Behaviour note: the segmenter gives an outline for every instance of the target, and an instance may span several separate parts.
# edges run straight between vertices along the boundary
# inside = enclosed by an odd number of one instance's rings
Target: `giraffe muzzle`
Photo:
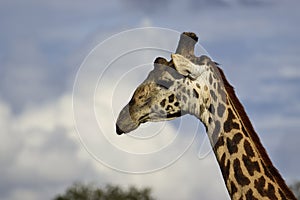
[[[126,105],[122,110],[119,115],[116,124],[116,133],[119,135],[130,132],[134,130],[138,127],[140,123],[136,120],[134,120],[130,114],[129,109],[129,105]]]

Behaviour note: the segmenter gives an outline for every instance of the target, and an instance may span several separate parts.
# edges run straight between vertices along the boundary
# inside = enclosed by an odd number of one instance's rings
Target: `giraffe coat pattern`
[[[154,68],[149,74],[145,81],[137,88],[131,100],[121,111],[116,124],[116,130],[118,134],[127,133],[136,129],[142,123],[169,120],[188,114],[195,116],[203,123],[205,127],[223,176],[224,181],[231,198],[234,199],[296,199],[277,170],[273,165],[260,141],[243,107],[219,66],[208,57],[204,55],[197,57],[194,54],[194,47],[199,38],[193,33],[182,33],[181,37],[175,54],[171,54],[171,61],[159,57],[154,62]]]

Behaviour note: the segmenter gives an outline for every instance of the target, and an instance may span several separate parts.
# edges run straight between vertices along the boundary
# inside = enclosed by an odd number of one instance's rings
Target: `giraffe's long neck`
[[[220,166],[226,186],[232,199],[296,199],[285,183],[275,167],[274,167],[261,143],[246,114],[243,107],[237,98],[232,87],[227,81],[222,71],[220,71],[224,84],[224,90],[225,94],[221,94],[224,98],[226,103],[222,104],[217,102],[212,103],[213,107],[209,106],[209,111],[205,116],[199,117],[205,125],[218,162]],[[215,95],[220,97],[220,93]],[[218,93],[216,89],[214,93]]]

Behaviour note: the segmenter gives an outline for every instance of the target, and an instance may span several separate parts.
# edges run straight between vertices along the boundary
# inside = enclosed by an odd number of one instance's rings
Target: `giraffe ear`
[[[175,67],[178,72],[184,76],[187,76],[191,78],[191,79],[195,79],[201,74],[196,65],[186,58],[179,54],[171,54],[172,59]]]

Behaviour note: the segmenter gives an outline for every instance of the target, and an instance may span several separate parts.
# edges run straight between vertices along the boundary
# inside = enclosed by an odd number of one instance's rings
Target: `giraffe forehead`
[[[218,84],[218,77],[215,73],[214,67],[211,63],[210,59],[204,57],[200,63],[202,66],[195,65],[200,68],[205,68],[205,73],[202,73],[201,76],[194,79],[192,77],[186,76],[181,75],[175,68],[169,66],[156,64],[156,65],[153,71],[151,71],[149,75],[145,81],[147,83],[152,83],[150,90],[155,91],[151,88],[160,88],[166,89],[161,92],[154,94],[150,96],[156,96],[159,98],[156,100],[167,98],[170,93],[172,93],[183,103],[194,103],[198,105],[204,102],[198,102],[194,102],[195,99],[199,99],[201,97],[206,100],[205,102],[208,103],[208,100],[212,98],[216,99],[217,89],[220,89],[220,84]],[[221,114],[222,109],[219,110]]]
[[[190,63],[193,63],[194,70],[196,70],[195,74],[200,74],[200,76],[195,77],[192,75],[185,76],[180,73],[174,65],[168,65],[164,63],[163,64],[159,63],[158,65],[156,62],[154,70],[150,73],[147,79],[147,80],[162,81],[160,80],[169,81],[176,81],[175,84],[180,85],[184,85],[187,87],[193,87],[197,89],[201,89],[201,85],[203,89],[206,85],[207,88],[209,84],[212,85],[215,80],[212,79],[218,79],[218,75],[215,75],[216,69],[215,71],[215,66],[209,57],[205,56],[202,56],[195,60],[196,59],[191,59],[185,58],[179,55],[183,59]]]

